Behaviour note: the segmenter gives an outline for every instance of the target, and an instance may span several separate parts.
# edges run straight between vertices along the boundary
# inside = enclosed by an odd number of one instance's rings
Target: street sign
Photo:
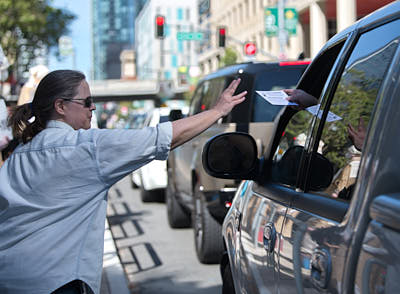
[[[245,42],[244,49],[245,55],[250,56],[254,56],[256,53],[256,44],[252,42],[247,42],[246,44]]]
[[[177,40],[184,41],[190,41],[194,40],[195,41],[199,41],[203,40],[204,36],[205,35],[201,32],[178,32],[177,35]]]
[[[278,9],[275,7],[271,7],[269,8],[265,8],[265,35],[269,37],[277,36],[279,28],[278,17]],[[290,35],[296,35],[297,32],[296,29],[298,21],[298,14],[296,9],[292,8],[284,8],[284,28],[288,33]]]
[[[288,35],[296,35],[296,30],[298,22],[298,14],[296,9],[292,8],[285,8],[284,13],[284,26],[285,30],[290,34]]]

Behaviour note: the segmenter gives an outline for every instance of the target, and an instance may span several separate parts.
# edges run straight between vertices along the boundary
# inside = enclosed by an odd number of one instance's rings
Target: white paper
[[[281,90],[279,91],[256,91],[259,95],[271,104],[274,105],[298,105],[297,103],[291,102],[285,98],[289,96],[283,91]]]
[[[316,105],[314,105],[307,108],[305,109],[313,115],[315,115],[319,118],[321,119],[322,115],[322,111],[320,108],[320,104]],[[327,117],[327,122],[331,122],[343,119],[341,117],[329,111]]]

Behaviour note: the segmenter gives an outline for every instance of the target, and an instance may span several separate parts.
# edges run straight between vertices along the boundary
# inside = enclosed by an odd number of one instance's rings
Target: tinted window
[[[295,88],[300,77],[305,69],[306,68],[292,68],[283,66],[279,69],[275,71],[267,71],[263,73],[258,74],[255,80],[255,91],[261,91],[278,90],[291,88]],[[253,113],[253,122],[269,122],[274,120],[276,116],[282,108],[282,106],[274,106],[269,103],[264,99],[255,93],[254,92]]]
[[[161,123],[169,121],[169,116],[160,116],[160,123]]]
[[[225,78],[219,78],[211,80],[205,82],[204,85],[203,96],[200,108],[200,111],[208,110],[212,107],[224,88],[225,84]]]
[[[325,123],[319,144],[322,145],[322,153],[332,164],[334,171],[334,177],[329,187],[321,193],[336,197],[349,199],[357,176],[365,135],[375,102],[392,59],[399,42],[399,29],[400,21],[394,21],[361,35],[346,65],[331,103],[330,111],[340,117],[341,119]],[[354,137],[354,133],[359,134]]]
[[[200,104],[203,93],[203,85],[199,85],[196,90],[194,95],[192,98],[190,106],[189,115],[191,115],[195,114],[199,112]]]

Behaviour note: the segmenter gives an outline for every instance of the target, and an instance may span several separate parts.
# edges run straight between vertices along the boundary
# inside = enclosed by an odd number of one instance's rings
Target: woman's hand
[[[237,95],[233,96],[241,80],[240,79],[233,80],[229,86],[222,92],[214,107],[213,108],[221,113],[221,117],[225,116],[231,111],[234,106],[244,101],[246,97],[244,97],[247,93],[247,91],[244,91]]]
[[[283,91],[290,96],[286,98],[289,102],[294,102],[298,104],[300,109],[304,109],[311,106],[315,105],[318,103],[318,99],[302,90],[298,89],[284,89]]]
[[[172,149],[182,144],[196,136],[208,128],[220,118],[227,115],[232,109],[236,105],[244,101],[247,91],[246,91],[234,96],[235,91],[240,83],[240,79],[232,81],[232,83],[222,93],[214,106],[210,109],[188,117],[181,119],[172,122],[173,132],[171,147]]]

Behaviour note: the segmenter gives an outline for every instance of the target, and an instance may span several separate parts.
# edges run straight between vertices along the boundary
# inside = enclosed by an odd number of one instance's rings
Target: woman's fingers
[[[232,81],[228,87],[227,87],[225,91],[229,92],[229,94],[230,92],[232,96],[240,83],[241,79],[239,78],[237,79]]]
[[[247,93],[247,91],[244,91],[240,93],[232,97],[232,98],[236,99],[240,99],[246,95]]]

